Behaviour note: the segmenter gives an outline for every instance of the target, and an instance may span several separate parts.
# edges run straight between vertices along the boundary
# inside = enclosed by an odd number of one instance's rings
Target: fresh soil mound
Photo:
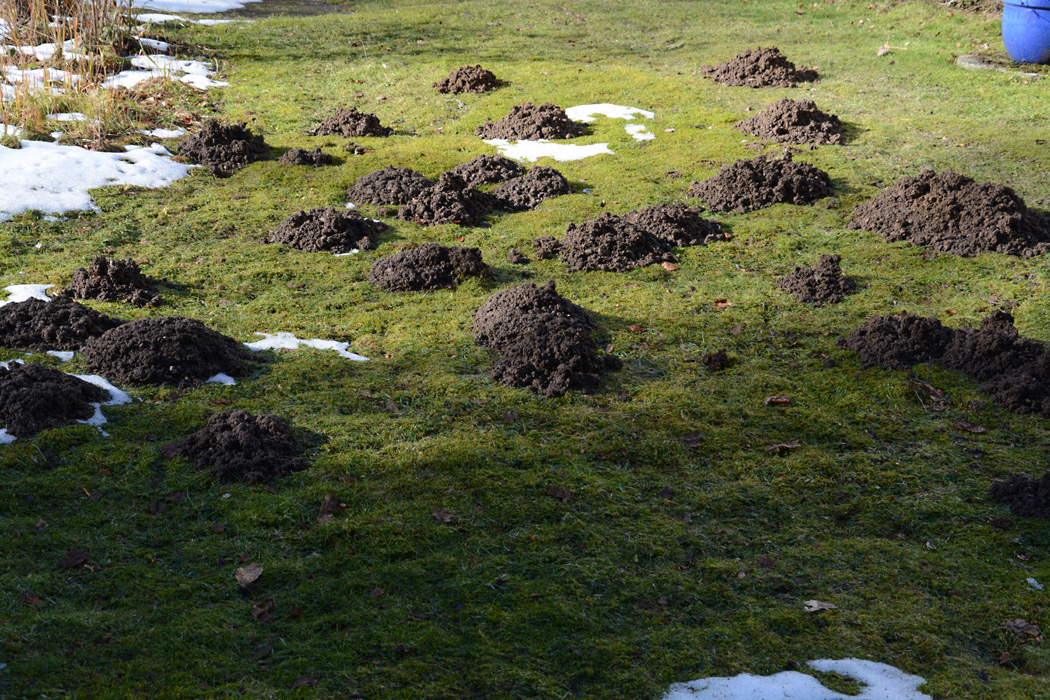
[[[332,156],[322,151],[319,147],[309,151],[303,148],[296,147],[288,150],[279,160],[280,163],[305,166],[319,167],[333,164],[334,160]]]
[[[541,236],[533,240],[534,252],[539,259],[553,259],[559,257],[562,252],[562,245],[560,241],[552,236]]]
[[[310,252],[330,251],[336,253],[348,253],[355,249],[362,250],[373,250],[381,232],[388,228],[385,224],[365,218],[355,211],[337,209],[329,207],[297,212],[287,219],[271,233],[268,239],[269,243],[283,243],[298,249]]]
[[[730,235],[724,232],[722,225],[716,222],[704,219],[699,215],[704,209],[680,204],[658,204],[624,214],[621,218],[626,222],[663,240],[675,247],[694,246],[731,239]]]
[[[570,271],[597,270],[619,272],[662,262],[674,262],[675,258],[670,252],[672,246],[669,242],[631,224],[622,217],[603,213],[595,219],[578,226],[571,222],[562,241],[562,260],[566,262]]]
[[[508,261],[513,264],[522,265],[528,264],[532,261],[528,257],[519,251],[513,248],[510,248],[506,256]]]
[[[759,48],[747,50],[727,62],[720,62],[713,66],[701,66],[701,74],[727,86],[764,87],[797,87],[800,83],[818,80],[817,71],[806,69],[797,69],[794,63],[787,60],[777,47]]]
[[[744,133],[775,142],[793,144],[842,144],[844,139],[842,124],[838,117],[821,111],[812,100],[792,100],[788,98],[782,98],[758,114],[736,123],[736,127]]]
[[[1022,517],[1050,518],[1050,470],[1040,478],[1035,479],[1019,474],[1013,475],[1005,480],[997,480],[993,482],[990,492],[992,499],[1007,504],[1015,515]]]
[[[470,276],[481,276],[489,274],[488,267],[483,263],[480,249],[461,247],[447,247],[430,243],[406,250],[376,261],[369,272],[369,280],[378,286],[391,291],[422,291],[456,287],[459,279]]]
[[[491,71],[484,69],[479,65],[466,66],[455,69],[449,76],[433,84],[439,92],[457,94],[469,92],[480,93],[496,89],[500,85],[500,81]]]
[[[184,138],[179,145],[178,154],[209,167],[212,173],[216,175],[230,173],[246,166],[253,162],[265,159],[269,152],[269,148],[261,135],[253,134],[244,123],[225,125],[215,120],[209,120],[201,130]]]
[[[438,183],[426,189],[398,210],[398,218],[426,225],[454,223],[466,226],[478,224],[494,208],[495,202],[493,196],[469,186],[463,178],[454,173],[446,172],[440,176]]]
[[[30,299],[22,302],[6,304],[0,308],[0,347],[42,351],[49,350],[79,350],[87,341],[121,325],[123,321],[110,317],[80,304],[65,296],[57,296],[50,303],[39,299]]]
[[[359,112],[356,108],[337,108],[334,113],[313,129],[306,133],[313,135],[332,135],[346,137],[360,137],[364,136],[383,137],[389,136],[393,132],[392,128],[382,126],[378,118],[375,114]]]
[[[113,260],[98,255],[87,269],[79,268],[75,271],[70,286],[61,292],[63,295],[78,299],[91,299],[108,302],[125,303],[137,306],[156,306],[164,303],[156,288],[158,280],[142,274],[137,263],[132,258]]]
[[[251,364],[255,359],[251,352],[235,340],[208,328],[198,320],[180,317],[163,317],[136,320],[124,324],[85,344],[83,350],[84,359],[92,370],[128,383],[140,385],[170,385],[184,387],[200,385],[207,379],[220,373],[241,377],[251,371]]]
[[[512,108],[508,114],[497,122],[487,121],[476,129],[475,134],[484,139],[528,140],[555,139],[565,139],[577,137],[586,133],[586,127],[582,124],[571,120],[563,110],[552,103],[545,103],[537,106],[529,101]]]
[[[904,178],[881,192],[871,201],[857,208],[849,228],[874,231],[888,241],[905,240],[929,250],[945,252],[967,257],[988,251],[1026,257],[1042,254],[1050,250],[1050,215],[1033,213],[1010,187],[993,183],[980,183],[951,171],[936,172],[925,170],[916,176]]]
[[[108,392],[76,377],[36,363],[17,364],[12,362],[9,368],[0,367],[0,428],[5,428],[10,435],[21,438],[28,437],[45,430],[70,424],[78,420],[85,420],[94,416],[94,403],[102,403],[110,399]]]
[[[492,194],[498,201],[497,206],[508,211],[522,211],[534,208],[541,202],[554,197],[573,193],[574,189],[565,177],[554,168],[543,166],[533,168],[523,175],[502,184]]]
[[[476,342],[501,353],[491,372],[492,379],[503,386],[523,387],[543,396],[560,396],[572,388],[588,392],[597,389],[604,371],[619,369],[622,363],[613,356],[600,357],[596,343],[592,338],[593,324],[585,311],[557,294],[554,283],[550,281],[540,288],[531,283],[494,293],[475,313],[473,329]]]
[[[941,358],[953,337],[952,329],[945,327],[936,318],[922,317],[903,312],[898,315],[890,315],[871,318],[840,341],[840,345],[857,353],[863,367],[881,366],[892,369],[903,369],[915,364]]]
[[[716,175],[692,186],[689,192],[706,203],[715,211],[744,213],[779,203],[805,205],[832,194],[831,179],[827,173],[807,163],[794,162],[789,152],[780,158],[771,158],[765,155],[750,160],[742,159],[722,167]]]
[[[468,162],[455,167],[449,171],[460,176],[471,186],[477,187],[482,185],[500,183],[525,175],[526,170],[523,166],[515,161],[499,155],[492,156],[480,155]]]
[[[433,181],[413,169],[389,166],[387,168],[367,174],[358,179],[354,185],[348,189],[347,194],[352,201],[359,203],[369,203],[379,205],[403,205],[408,203],[427,189],[434,185]]]
[[[780,278],[777,283],[784,290],[795,295],[800,302],[818,305],[840,302],[846,296],[856,291],[855,281],[842,276],[839,255],[822,255],[818,263],[812,267],[796,266],[792,272]]]
[[[283,417],[275,415],[253,415],[241,410],[230,409],[211,416],[204,427],[178,443],[178,452],[201,468],[206,468],[210,476],[221,481],[242,481],[250,483],[266,482],[307,468],[308,462],[297,454],[301,448],[290,425]]]

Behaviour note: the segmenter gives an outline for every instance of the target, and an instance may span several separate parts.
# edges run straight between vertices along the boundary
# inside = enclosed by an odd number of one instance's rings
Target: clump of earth
[[[711,371],[722,371],[729,367],[730,359],[725,348],[718,350],[705,353],[702,357],[702,363]]]
[[[124,321],[113,318],[80,304],[65,296],[57,296],[50,303],[39,299],[29,299],[22,302],[6,304],[0,308],[0,347],[16,348],[41,351],[52,350],[79,350],[87,341],[121,325]]]
[[[814,69],[799,69],[781,53],[777,47],[759,48],[744,51],[727,62],[720,62],[713,66],[701,66],[701,74],[726,86],[763,87],[797,87],[800,83],[817,81],[818,75]]]
[[[317,126],[306,133],[313,135],[330,135],[346,137],[360,137],[364,136],[377,137],[385,137],[394,132],[392,128],[382,126],[379,119],[375,114],[359,112],[356,108],[337,108],[334,113]]]
[[[309,462],[298,455],[301,449],[293,429],[283,417],[276,415],[254,415],[242,410],[230,409],[209,417],[204,427],[178,443],[176,451],[200,468],[207,469],[209,475],[220,481],[241,481],[249,483],[264,483],[306,469]]]
[[[500,83],[495,74],[479,65],[458,67],[445,78],[433,85],[442,93],[462,94],[468,92],[481,93],[499,88]]]
[[[384,169],[372,172],[359,178],[347,192],[348,197],[354,202],[381,205],[405,205],[434,185],[434,182],[417,171],[407,168],[389,166]]]
[[[805,303],[812,303],[818,306],[825,304],[838,303],[846,296],[856,291],[856,285],[854,281],[842,275],[840,265],[841,257],[837,255],[822,255],[817,264],[811,267],[796,266],[792,272],[780,278],[777,283],[784,291],[795,294],[799,301]]]
[[[551,280],[545,285],[539,287],[531,283],[496,292],[475,312],[473,331],[476,342],[501,353],[491,372],[492,379],[501,385],[526,388],[540,395],[550,397],[561,396],[571,389],[589,392],[596,390],[605,371],[619,369],[623,364],[613,355],[600,356],[593,335],[594,326],[585,310],[560,296]]]
[[[665,204],[654,205],[630,212],[622,216],[623,220],[667,242],[673,247],[689,247],[727,240],[731,237],[718,222],[705,219],[700,216],[704,209],[683,204]]]
[[[1050,518],[1050,470],[1039,478],[1031,478],[1025,475],[1019,474],[1012,475],[1006,479],[994,481],[990,491],[992,499],[1007,504],[1015,515],[1022,517]]]
[[[362,250],[374,250],[380,233],[388,228],[385,224],[365,218],[355,211],[337,209],[329,207],[296,212],[270,233],[268,243],[282,243],[304,251],[313,252],[330,251],[334,253],[348,253],[355,249]]]
[[[807,163],[793,161],[790,153],[786,153],[780,158],[774,158],[764,155],[751,159],[742,159],[721,167],[717,174],[690,187],[689,193],[707,203],[713,211],[744,213],[779,203],[802,205],[809,204],[832,194],[832,185],[830,177],[827,173]]]
[[[209,120],[201,130],[185,137],[179,144],[178,154],[200,164],[207,165],[213,175],[229,174],[248,165],[253,162],[265,159],[268,155],[269,149],[262,136],[251,132],[244,123],[225,125],[216,120]]]
[[[560,256],[562,252],[562,245],[560,241],[552,236],[546,235],[534,239],[533,244],[535,254],[540,259],[554,259]]]
[[[479,224],[482,220],[494,207],[496,203],[493,196],[468,185],[463,178],[453,172],[444,172],[437,183],[421,192],[409,202],[400,207],[397,214],[398,218],[419,223],[423,225],[434,225],[452,223],[468,226]]]
[[[854,330],[844,339],[840,341],[840,345],[857,353],[863,367],[879,366],[891,369],[903,369],[912,365],[940,358],[953,338],[953,330],[943,326],[939,320],[901,312],[901,314],[873,317]]]
[[[78,299],[91,299],[108,302],[125,303],[137,306],[156,306],[162,304],[163,300],[157,290],[158,280],[141,273],[139,266],[133,259],[109,259],[104,256],[96,256],[88,269],[78,268],[74,273],[70,285],[60,293],[66,296]]]
[[[207,327],[198,320],[180,317],[162,317],[130,321],[85,343],[82,349],[85,360],[92,371],[136,385],[167,385],[181,387],[196,386],[221,373],[236,377],[248,374],[255,359],[249,350],[233,339]]]
[[[506,257],[508,261],[513,264],[522,265],[528,264],[532,261],[528,257],[519,251],[513,248],[508,250]]]
[[[586,133],[586,127],[582,124],[574,121],[568,117],[565,111],[552,103],[544,103],[538,106],[531,102],[527,102],[512,108],[508,114],[497,122],[487,121],[475,130],[475,134],[484,139],[534,140],[566,139],[581,136]]]
[[[489,269],[482,259],[481,251],[477,248],[449,247],[428,243],[396,253],[373,263],[369,273],[369,280],[374,284],[390,291],[418,291],[454,288],[462,278],[489,275]]]
[[[840,144],[844,142],[843,126],[838,116],[821,111],[812,100],[794,100],[787,98],[782,98],[761,112],[747,119],[737,122],[736,127],[744,133],[774,142],[792,144]]]
[[[497,206],[508,211],[522,211],[534,208],[543,201],[554,197],[574,193],[574,188],[562,174],[553,168],[545,166],[536,166],[523,175],[510,180],[496,188],[492,194],[498,201]]]
[[[928,169],[916,176],[903,178],[881,192],[872,200],[856,209],[848,228],[874,231],[887,241],[906,240],[927,250],[945,252],[967,257],[989,252],[1029,257],[1050,251],[1050,214],[1033,212],[1011,188],[997,183],[979,183],[970,178],[951,171],[936,172]]]
[[[500,183],[517,178],[525,174],[526,170],[520,163],[500,155],[491,156],[487,155],[480,155],[468,162],[454,167],[449,171],[462,177],[469,186],[477,187],[483,185]]]
[[[94,415],[95,407],[91,404],[99,404],[110,399],[108,392],[96,386],[64,372],[35,363],[10,363],[8,368],[0,367],[0,428],[6,429],[9,434],[19,438],[29,437],[42,431],[71,424],[78,420],[87,420]]]
[[[280,163],[305,166],[319,167],[333,164],[334,160],[332,156],[322,151],[319,147],[309,150],[303,148],[295,147],[288,150],[279,160]]]

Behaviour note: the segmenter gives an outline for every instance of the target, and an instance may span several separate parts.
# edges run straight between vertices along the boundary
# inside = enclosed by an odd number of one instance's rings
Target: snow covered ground
[[[509,141],[505,139],[486,139],[484,143],[496,146],[498,153],[508,158],[535,163],[539,158],[548,157],[560,162],[577,160],[603,154],[614,154],[607,142],[590,144],[571,144],[554,142],[547,140],[531,140]],[[654,139],[655,135],[648,131],[645,124],[634,122],[637,116],[651,119],[656,116],[653,112],[639,108],[605,103],[572,106],[565,110],[567,116],[574,121],[593,122],[597,116],[626,120],[625,131],[637,141],[645,141]]]

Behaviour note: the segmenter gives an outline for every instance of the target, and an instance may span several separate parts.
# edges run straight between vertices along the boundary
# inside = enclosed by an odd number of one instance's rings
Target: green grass
[[[1045,122],[1048,82],[955,68],[954,56],[999,41],[996,20],[925,3],[653,2],[357,2],[339,14],[165,30],[187,43],[216,50],[231,86],[208,94],[226,119],[247,120],[276,149],[321,146],[341,163],[317,170],[262,162],[219,181],[200,171],[162,191],[115,187],[94,192],[101,211],[51,223],[29,214],[0,226],[0,284],[64,282],[99,253],[138,259],[146,272],[185,285],[156,311],[90,304],[122,317],[186,314],[244,342],[257,330],[347,340],[368,364],[306,349],[278,355],[256,376],[231,387],[132,390],[134,404],[109,410],[108,438],[85,426],[51,431],[0,449],[0,696],[15,698],[490,698],[658,698],[672,682],[741,673],[772,674],[817,658],[857,657],[888,663],[929,680],[923,691],[938,699],[1036,698],[1045,693],[1050,654],[1000,627],[1009,619],[1044,620],[1048,597],[1024,583],[1029,576],[1050,585],[1046,522],[1020,518],[1006,531],[994,526],[1009,511],[986,498],[992,478],[1046,471],[1046,419],[1009,413],[984,401],[973,379],[931,364],[914,372],[952,397],[947,411],[927,412],[908,386],[908,372],[861,368],[834,340],[870,316],[905,310],[972,327],[998,303],[1009,303],[1023,334],[1050,342],[1046,260],[938,255],[845,228],[852,208],[895,180],[927,166],[1012,185],[1033,207],[1050,208]],[[685,186],[738,158],[754,156],[732,124],[782,96],[808,96],[849,123],[850,142],[797,155],[831,172],[835,199],[719,217],[733,233],[733,241],[679,251],[680,269],[570,274],[559,261],[535,261],[526,269],[593,313],[601,337],[626,363],[596,395],[545,400],[489,381],[492,355],[472,342],[472,312],[495,291],[526,280],[504,254],[599,214],[685,198]],[[378,251],[341,259],[257,242],[297,209],[345,204],[345,190],[358,176],[393,163],[433,175],[488,150],[472,129],[525,100],[570,104],[609,102],[653,109],[655,141],[639,146],[616,120],[599,119],[583,142],[608,140],[615,155],[556,165],[582,191],[477,229],[394,223]],[[160,448],[190,433],[226,405],[282,414],[310,435],[312,468],[265,488],[214,483],[181,458],[163,460]],[[437,293],[393,295],[366,282],[368,266],[406,241],[452,243],[461,236],[496,269],[495,279]],[[698,69],[753,46],[774,44],[824,77],[812,90],[726,88],[700,78]],[[775,287],[775,277],[832,251],[863,289],[834,307],[804,307]],[[356,139],[374,152],[348,155],[340,139],[302,134],[336,106],[359,106],[398,130],[389,139]],[[439,95],[430,84],[464,63],[481,63],[509,83],[494,94]],[[266,567],[254,593],[242,596],[232,575],[243,558]],[[725,346],[735,363],[724,373],[708,373],[698,358]],[[316,524],[319,502],[333,491],[346,506],[329,525]],[[88,549],[91,567],[65,571],[56,565],[73,546]],[[766,446],[796,438],[802,446],[783,457],[767,455]],[[985,425],[983,436],[953,430],[957,419]],[[837,611],[805,613],[809,598],[835,603]],[[572,489],[572,502],[545,494],[551,484]],[[271,623],[253,619],[251,607],[271,604]],[[776,393],[793,397],[786,409],[762,405]],[[431,516],[436,507],[456,515],[447,525]],[[704,435],[698,449],[681,442],[690,432]]]

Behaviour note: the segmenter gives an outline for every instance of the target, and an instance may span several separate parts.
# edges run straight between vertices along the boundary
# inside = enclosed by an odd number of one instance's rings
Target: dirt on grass
[[[244,123],[225,125],[216,120],[209,120],[200,131],[187,136],[179,143],[178,154],[203,165],[207,165],[213,175],[224,175],[245,167],[253,162],[265,159],[269,153],[269,148],[261,135],[253,134]]]
[[[721,167],[717,174],[706,180],[693,184],[689,189],[689,193],[705,202],[713,211],[745,213],[779,203],[802,205],[809,204],[832,194],[832,185],[830,177],[827,173],[807,163],[793,161],[790,153],[785,153],[781,158],[774,158],[764,155],[751,159],[742,159]]]
[[[223,482],[240,481],[251,483],[264,483],[307,468],[308,461],[297,454],[302,451],[291,426],[283,417],[276,415],[254,415],[242,410],[230,409],[209,417],[204,427],[178,443],[177,451],[200,468],[206,469],[211,477]]]
[[[671,244],[626,221],[623,217],[602,213],[597,218],[578,225],[571,222],[561,243],[562,251],[562,260],[566,262],[570,271],[602,271],[621,272],[662,262],[675,262],[675,257],[671,253]]]
[[[626,213],[621,217],[624,221],[665,241],[674,247],[687,247],[707,244],[731,239],[731,235],[725,232],[721,224],[701,217],[703,209],[682,204],[665,204],[654,205]]]
[[[533,242],[534,251],[538,259],[544,260],[557,258],[561,255],[562,249],[562,244],[557,238],[548,235],[536,238]]]
[[[1050,518],[1050,470],[1039,478],[1033,478],[1020,474],[1012,475],[1006,479],[993,481],[990,491],[991,499],[1007,504],[1014,514],[1020,517],[1027,517]]]
[[[87,341],[121,325],[123,321],[106,315],[80,304],[65,296],[56,296],[50,303],[39,299],[29,299],[22,302],[6,304],[0,308],[0,347],[42,351],[51,350],[79,350]]]
[[[507,211],[522,211],[532,209],[545,200],[574,192],[574,188],[562,174],[553,168],[545,166],[536,166],[521,176],[506,182],[495,189],[493,195],[497,200],[497,206]]]
[[[522,265],[528,264],[532,261],[528,257],[516,249],[512,248],[508,250],[506,257],[508,261],[513,264]]]
[[[94,415],[95,408],[91,403],[101,403],[110,400],[109,393],[99,387],[58,370],[35,363],[11,363],[8,368],[0,367],[0,428],[6,429],[9,434],[19,438],[25,438],[46,430],[71,424],[78,420],[87,420]]]
[[[88,269],[78,268],[74,273],[70,285],[60,294],[77,299],[90,299],[108,302],[123,303],[139,306],[158,306],[164,302],[157,290],[158,280],[141,273],[139,266],[133,259],[109,259],[104,256],[96,256]]]
[[[233,339],[209,328],[196,319],[177,317],[162,317],[136,320],[124,324],[86,343],[83,348],[84,358],[91,370],[121,381],[138,385],[161,385],[188,387],[201,385],[209,378],[221,373],[236,377],[248,374],[257,358],[245,347]]]
[[[701,66],[701,74],[726,86],[763,87],[797,87],[800,83],[817,81],[818,75],[814,69],[799,69],[781,53],[777,47],[759,48],[747,50],[726,62],[720,62],[713,66]]]
[[[479,65],[460,67],[454,70],[445,78],[437,82],[433,85],[439,92],[444,93],[460,94],[469,92],[480,93],[496,89],[501,83],[495,74]]]
[[[369,279],[373,284],[390,291],[421,291],[454,288],[462,278],[473,276],[488,276],[489,268],[482,260],[482,254],[478,248],[456,247],[446,247],[438,244],[428,243],[396,253],[373,263],[369,273]]]
[[[330,155],[322,151],[319,147],[312,150],[307,150],[303,148],[296,147],[288,150],[278,161],[283,164],[318,167],[334,164],[334,158]]]
[[[856,285],[854,281],[842,275],[840,265],[841,257],[837,255],[822,255],[817,264],[811,267],[796,266],[792,272],[780,278],[777,282],[778,286],[785,291],[794,294],[800,302],[813,304],[817,306],[840,302],[846,296],[856,291]]]
[[[847,337],[839,341],[840,346],[855,351],[864,367],[878,366],[893,369],[903,369],[915,364],[940,358],[953,338],[953,330],[943,326],[939,320],[903,312],[899,314],[873,317],[849,333]]]
[[[408,203],[427,189],[434,185],[433,181],[416,171],[409,168],[388,166],[384,169],[372,172],[359,178],[347,192],[348,197],[355,203],[367,203],[379,205],[403,205]]]
[[[1027,257],[1043,254],[1050,250],[1050,214],[1032,212],[1011,188],[997,183],[979,183],[970,178],[951,171],[936,172],[928,169],[913,177],[906,177],[881,192],[872,200],[856,209],[848,228],[873,231],[888,241],[906,240],[927,250],[945,252],[966,257],[991,252]]]
[[[388,228],[385,224],[365,218],[355,211],[337,209],[329,207],[296,212],[270,233],[268,242],[285,244],[303,251],[313,252],[330,251],[334,253],[348,253],[355,249],[366,251],[373,250],[376,246],[379,235]]]
[[[491,156],[487,155],[480,155],[468,162],[457,166],[449,171],[462,177],[468,185],[476,187],[483,185],[500,183],[520,177],[525,174],[526,168],[517,162],[500,155]]]
[[[346,137],[386,137],[393,133],[393,128],[382,126],[376,114],[359,112],[356,108],[337,108],[334,113],[317,126],[307,132],[308,134],[321,136],[330,135]]]
[[[585,310],[560,296],[553,281],[539,287],[531,283],[496,292],[475,313],[473,330],[476,343],[502,353],[495,362],[491,374],[492,379],[502,386],[523,387],[542,396],[552,397],[564,395],[570,388],[588,392],[597,390],[604,372],[622,367],[617,357],[599,355],[597,343],[592,338],[594,327]]]
[[[787,98],[782,98],[754,116],[736,123],[736,127],[743,133],[774,142],[792,144],[842,144],[844,140],[843,126],[838,116],[821,111],[812,100],[794,100]]]
[[[493,196],[468,185],[463,178],[453,172],[444,172],[437,183],[421,192],[408,203],[400,207],[397,213],[399,219],[416,222],[425,226],[451,223],[467,226],[480,224],[486,215],[494,209],[496,202]]]
[[[475,130],[475,134],[484,139],[533,140],[567,139],[584,135],[588,129],[582,124],[571,120],[563,109],[552,103],[544,103],[538,106],[529,101],[512,108],[508,114],[497,122],[487,121]]]

